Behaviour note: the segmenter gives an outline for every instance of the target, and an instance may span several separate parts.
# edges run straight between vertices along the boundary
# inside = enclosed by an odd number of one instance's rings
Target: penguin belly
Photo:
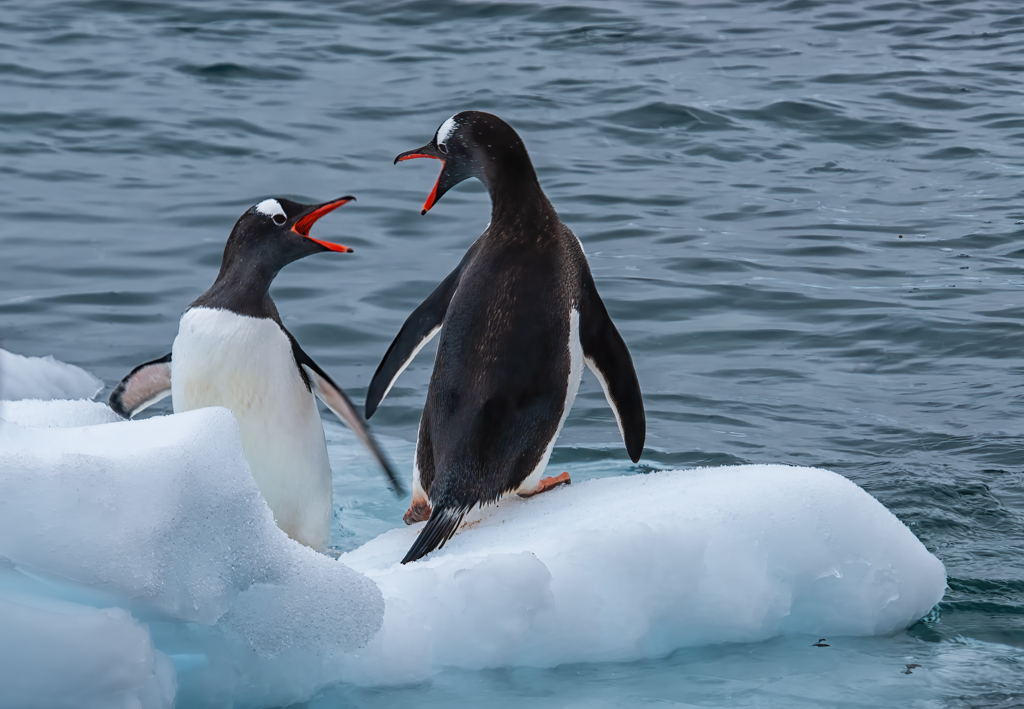
[[[243,451],[253,476],[279,527],[295,540],[320,551],[328,544],[332,511],[331,473],[323,428],[315,399],[300,374],[289,339],[275,320],[240,315],[226,310],[195,307],[184,313],[172,348],[171,371],[173,406],[175,413],[211,406],[222,406],[231,409],[238,423]]]

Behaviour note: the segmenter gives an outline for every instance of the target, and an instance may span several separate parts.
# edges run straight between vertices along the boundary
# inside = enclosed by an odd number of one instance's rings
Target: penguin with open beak
[[[395,163],[420,157],[440,160],[442,170],[421,211],[425,215],[450,188],[473,176],[489,189],[492,221],[454,270],[407,319],[381,362],[367,391],[366,416],[370,418],[408,363],[436,333],[441,333],[418,436],[413,475],[413,497],[405,522],[428,521],[401,563],[414,561],[449,541],[470,509],[514,493],[527,497],[568,482],[570,476],[542,477],[551,451],[575,398],[585,362],[599,379],[616,419],[630,459],[637,462],[645,445],[645,415],[641,392],[631,356],[599,296],[580,242],[562,221],[542,191],[525,146],[516,132],[496,115],[466,110],[444,121],[426,146],[400,154]]]
[[[280,198],[265,199],[247,210],[237,221],[227,241],[219,273],[213,285],[185,310],[170,354],[134,368],[116,387],[108,400],[113,411],[128,419],[170,394],[175,413],[211,406],[230,408],[237,420],[244,454],[256,482],[281,529],[297,541],[321,551],[328,545],[332,512],[332,483],[326,443],[315,395],[356,433],[400,493],[401,487],[393,469],[344,391],[306,354],[284,326],[268,288],[283,266],[310,255],[327,252],[350,253],[351,248],[311,237],[310,230],[317,220],[355,198],[348,195],[322,204],[307,205]]]

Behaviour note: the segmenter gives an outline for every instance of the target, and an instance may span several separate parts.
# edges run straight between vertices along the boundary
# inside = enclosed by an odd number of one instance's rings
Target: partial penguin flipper
[[[398,497],[406,495],[404,489],[393,467],[380,448],[365,423],[360,417],[352,402],[344,392],[301,348],[288,332],[296,361],[304,373],[314,394],[357,435],[360,440],[373,455],[383,469]]]
[[[372,417],[380,403],[384,399],[399,376],[419,352],[440,330],[448,307],[457,288],[465,265],[474,251],[471,247],[461,262],[409,316],[384,356],[370,383],[365,404],[365,414],[367,419]]]
[[[597,377],[615,416],[630,459],[634,462],[638,461],[643,451],[646,433],[645,413],[640,387],[628,348],[610,318],[597,290],[589,271],[584,277],[582,293],[580,319],[580,338],[585,361]]]
[[[401,562],[403,564],[415,561],[443,545],[454,535],[467,511],[434,506],[430,517],[413,544]]]
[[[113,390],[108,401],[110,408],[119,415],[125,418],[130,418],[171,394],[171,352],[163,357],[135,367]]]

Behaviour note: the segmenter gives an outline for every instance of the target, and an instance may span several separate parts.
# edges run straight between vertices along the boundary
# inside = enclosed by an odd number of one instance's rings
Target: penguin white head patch
[[[458,126],[454,116],[444,121],[439,128],[436,135],[436,142],[439,148],[442,148],[444,152],[447,152],[445,144],[451,134]]]
[[[287,220],[287,215],[278,201],[271,198],[262,201],[254,207],[255,211],[271,218],[277,224],[284,224]]]

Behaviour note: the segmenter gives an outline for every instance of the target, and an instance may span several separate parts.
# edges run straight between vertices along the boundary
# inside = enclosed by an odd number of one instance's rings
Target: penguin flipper
[[[367,420],[372,416],[399,376],[419,352],[440,330],[449,305],[458,285],[464,268],[475,248],[471,248],[460,263],[409,316],[384,356],[370,383],[365,404],[365,413]]]
[[[591,275],[588,271],[584,277],[580,309],[580,339],[585,362],[599,380],[607,400],[615,415],[628,455],[633,462],[638,462],[644,447],[646,432],[645,412],[639,383],[628,348],[611,320],[599,295]]]
[[[403,565],[410,562],[415,561],[443,545],[454,535],[467,511],[456,509],[435,506],[426,524],[401,562]]]
[[[392,487],[399,496],[404,496],[405,492],[393,467],[380,448],[365,423],[360,417],[352,402],[345,393],[301,348],[293,336],[285,330],[291,342],[295,359],[315,395],[344,423],[352,430],[376,459],[389,479]]]
[[[171,394],[171,352],[163,357],[135,367],[115,388],[109,397],[108,404],[113,411],[124,418],[130,418]]]

